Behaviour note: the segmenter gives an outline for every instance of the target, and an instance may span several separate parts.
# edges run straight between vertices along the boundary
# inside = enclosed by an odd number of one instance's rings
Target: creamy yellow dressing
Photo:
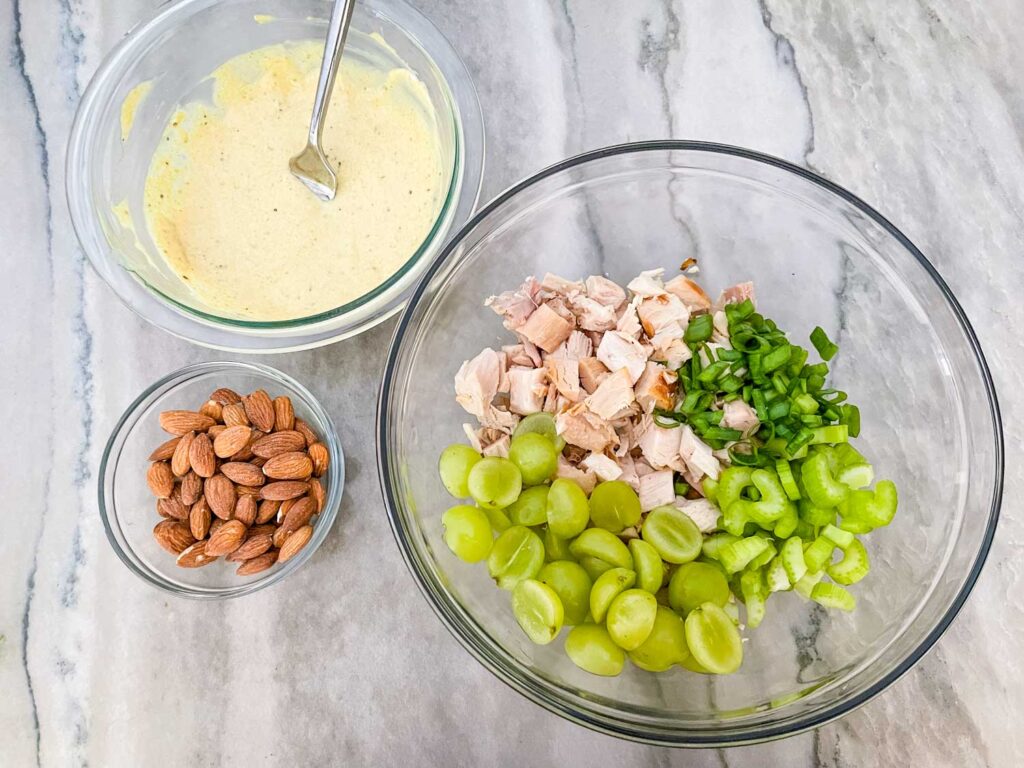
[[[167,262],[203,303],[214,311],[253,320],[295,319],[330,310],[369,292],[395,273],[412,255],[431,231],[446,193],[450,169],[444,167],[437,119],[424,86],[409,69],[380,70],[349,58],[343,59],[324,131],[323,147],[338,173],[339,187],[335,201],[323,203],[288,172],[288,159],[304,145],[323,46],[313,41],[265,47],[229,60],[212,74],[213,101],[184,104],[168,123],[145,183],[144,204],[149,231]]]
[[[135,118],[138,108],[145,97],[152,89],[152,81],[145,81],[133,87],[126,96],[122,103],[120,118],[121,134],[122,143],[127,142],[132,129],[134,125]]]

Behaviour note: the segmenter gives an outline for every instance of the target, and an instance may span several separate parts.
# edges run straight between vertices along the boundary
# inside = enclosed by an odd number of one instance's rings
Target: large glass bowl
[[[504,193],[480,212],[446,248],[418,286],[396,331],[380,396],[378,444],[381,480],[393,529],[409,568],[437,614],[470,653],[517,691],[563,717],[617,736],[666,745],[724,745],[767,740],[811,728],[844,714],[883,690],[921,658],[953,620],[979,575],[996,527],[1003,469],[1002,432],[993,385],[976,337],[949,288],[916,247],[879,213],[836,185],[780,160],[732,147],[688,142],[658,142],[620,146],[590,153],[553,166]],[[715,291],[740,280],[755,280],[760,309],[804,343],[814,325],[822,325],[842,349],[834,364],[834,381],[862,406],[863,426],[858,445],[900,490],[900,511],[892,525],[869,535],[872,573],[855,588],[859,606],[853,614],[829,612],[790,593],[772,598],[764,624],[747,634],[743,667],[732,677],[705,677],[679,669],[654,675],[630,666],[617,678],[597,678],[577,669],[564,654],[562,639],[543,647],[532,645],[511,616],[509,594],[496,588],[483,566],[458,562],[442,541],[441,513],[452,504],[437,476],[437,456],[446,444],[464,440],[460,425],[471,420],[453,400],[453,376],[462,361],[509,338],[498,317],[482,306],[484,297],[518,285],[525,275],[551,271],[573,278],[601,272],[622,283],[644,270],[663,266],[671,276],[688,256],[699,260],[702,283]]]
[[[332,5],[328,0],[182,0],[166,4],[131,31],[104,60],[83,96],[70,136],[67,158],[67,192],[72,221],[87,257],[101,277],[132,310],[164,330],[206,346],[249,352],[274,352],[318,346],[357,334],[397,312],[448,236],[471,216],[478,198],[484,159],[482,114],[473,84],[457,53],[431,22],[402,0],[365,0],[357,3],[344,55],[381,68],[410,68],[424,85],[437,118],[444,166],[451,172],[433,226],[420,246],[388,280],[357,299],[317,315],[292,320],[259,322],[227,316],[206,304],[168,267],[147,228],[143,204],[145,181],[154,150],[178,104],[209,97],[208,75],[231,57],[262,47],[289,41],[323,40]],[[282,173],[287,173],[288,158],[302,147],[280,148]]]

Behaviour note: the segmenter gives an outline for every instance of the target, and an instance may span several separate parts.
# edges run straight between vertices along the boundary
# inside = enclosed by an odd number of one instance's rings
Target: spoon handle
[[[321,146],[322,126],[330,100],[355,4],[355,0],[336,0],[330,19],[323,60],[318,81],[309,131],[309,141],[316,146]]]

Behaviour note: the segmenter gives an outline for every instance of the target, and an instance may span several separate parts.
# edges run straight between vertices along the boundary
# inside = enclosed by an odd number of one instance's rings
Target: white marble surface
[[[844,184],[886,213],[922,248],[957,292],[990,358],[1009,438],[1006,498],[997,541],[977,589],[955,625],[919,665],[885,694],[836,724],[771,745],[699,753],[653,749],[599,736],[556,718],[517,696],[469,658],[433,616],[400,562],[379,499],[371,441],[372,409],[391,323],[353,341],[272,361],[322,394],[347,443],[349,480],[341,523],[310,564],[283,584],[245,599],[211,606],[167,598],[138,581],[115,559],[103,535],[94,497],[101,445],[124,406],[151,380],[183,364],[219,356],[171,338],[132,316],[89,269],[71,231],[64,200],[64,144],[78,97],[105,52],[156,0],[0,0],[0,241],[5,274],[0,286],[0,345],[6,361],[0,482],[5,523],[0,548],[0,766],[381,765],[1011,766],[1024,764],[1024,584],[1024,479],[1019,470],[1024,399],[1020,391],[1024,218],[1024,51],[1019,43],[1024,7],[1018,0],[820,0],[629,0],[416,0],[461,50],[479,86],[489,137],[485,198],[539,167],[586,148],[639,138],[686,137],[740,144],[783,156]]]

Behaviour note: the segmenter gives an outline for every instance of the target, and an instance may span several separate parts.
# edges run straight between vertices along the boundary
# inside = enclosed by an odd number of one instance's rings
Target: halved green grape
[[[585,492],[574,481],[563,478],[557,478],[551,484],[547,498],[546,516],[549,528],[554,534],[563,538],[572,538],[583,532],[589,521],[589,504]]]
[[[537,485],[546,481],[554,475],[558,466],[558,454],[549,438],[536,433],[526,433],[515,437],[511,441],[509,451],[509,458],[519,469],[522,475],[523,483],[527,485]]]
[[[512,602],[513,612],[521,628],[534,643],[540,645],[548,644],[556,637],[562,628],[564,617],[563,605],[557,593],[550,586],[533,579],[525,579],[517,583],[512,593]]]
[[[594,582],[602,575],[615,567],[611,564],[599,558],[588,556],[579,557],[579,563],[589,575]]]
[[[438,467],[441,480],[447,491],[456,498],[468,498],[470,494],[468,486],[468,477],[473,466],[481,460],[481,455],[470,446],[462,444],[453,444],[444,449],[440,455]]]
[[[509,507],[518,497],[522,487],[522,479],[519,469],[510,460],[499,457],[485,457],[475,464],[470,471],[468,478],[468,487],[470,495],[481,507],[494,509]]]
[[[663,586],[665,575],[665,566],[660,556],[653,546],[641,539],[630,539],[628,548],[632,558],[633,567],[637,575],[637,586],[655,595]]]
[[[616,676],[621,672],[625,661],[625,653],[611,638],[605,627],[594,624],[583,624],[575,627],[569,632],[565,642],[565,651],[574,664],[592,674],[607,676]]]
[[[595,579],[589,597],[590,612],[594,621],[600,623],[604,620],[609,607],[615,598],[623,592],[633,586],[637,577],[633,571],[622,568],[612,568]]]
[[[641,517],[641,507],[638,495],[629,484],[621,481],[608,481],[597,484],[590,496],[590,514],[594,525],[617,534],[625,528],[638,524]]]
[[[517,525],[530,526],[542,525],[547,522],[547,498],[549,490],[546,484],[524,489],[518,499],[509,506],[507,511],[513,523]]]
[[[856,583],[865,577],[871,569],[867,551],[862,542],[854,540],[846,547],[842,561],[827,566],[827,574],[837,583],[843,585],[850,585]]]
[[[499,509],[484,509],[485,512],[491,525],[492,529],[495,534],[500,534],[507,530],[512,524],[505,510]]]
[[[641,645],[629,652],[629,656],[633,663],[645,671],[658,672],[668,670],[673,665],[681,662],[690,655],[686,644],[684,620],[669,608],[658,606],[653,627],[647,638]]]
[[[560,560],[574,560],[576,559],[569,548],[570,540],[561,538],[553,534],[549,529],[545,528],[543,537],[546,560],[552,562]],[[546,518],[546,509],[545,511],[545,520]]]
[[[598,528],[587,528],[570,544],[570,551],[579,559],[587,556],[598,558],[617,567],[632,569],[634,564],[628,547],[614,534],[604,529]]]
[[[679,665],[691,672],[708,675],[715,674],[698,663],[691,652],[687,657],[680,661]]]
[[[836,608],[847,612],[853,611],[856,605],[856,599],[852,594],[842,587],[828,582],[820,582],[813,587],[810,597],[814,601],[827,608]]]
[[[730,593],[728,582],[720,569],[707,563],[691,562],[681,566],[673,573],[669,583],[669,599],[671,607],[684,616],[702,604],[710,601],[722,607],[727,603]]]
[[[519,437],[526,434],[534,433],[543,435],[551,441],[556,451],[560,453],[565,448],[565,440],[557,433],[555,420],[552,414],[545,412],[539,412],[525,417],[518,424],[513,433],[513,437]]]
[[[443,537],[450,550],[463,561],[471,563],[480,561],[487,557],[492,548],[493,536],[491,525],[484,511],[476,507],[465,505],[458,505],[447,510],[442,516],[444,531]]]
[[[553,589],[562,602],[565,624],[578,625],[583,623],[589,610],[589,598],[592,586],[592,580],[582,566],[572,561],[561,560],[546,564],[538,574],[537,579]]]
[[[742,664],[743,653],[741,637],[737,628],[733,621],[723,609],[714,603],[708,602],[692,610],[685,620],[685,632],[687,645],[694,660],[702,667],[715,674],[729,674],[736,671]]]
[[[544,546],[539,536],[528,528],[521,526],[512,526],[495,540],[488,559],[488,568],[491,575],[502,589],[511,590],[522,580],[534,578],[542,568],[544,560]]]
[[[703,537],[696,525],[685,513],[673,506],[660,506],[649,512],[642,526],[642,538],[653,546],[665,562],[679,564],[692,561],[700,554]]]
[[[629,589],[618,595],[609,606],[605,619],[605,623],[609,634],[615,643],[625,650],[630,651],[639,647],[649,636],[653,630],[658,608],[656,599],[651,593],[638,589]]]

